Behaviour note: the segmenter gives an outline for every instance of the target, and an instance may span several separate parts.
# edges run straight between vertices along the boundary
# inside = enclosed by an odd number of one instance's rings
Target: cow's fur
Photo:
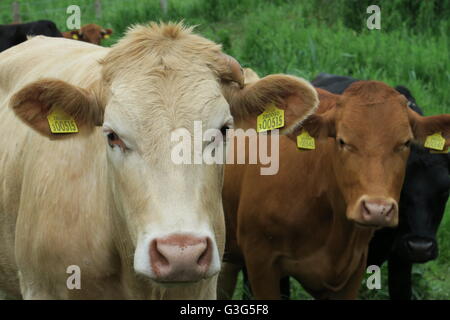
[[[446,138],[446,145],[450,144],[450,115],[423,117],[408,109],[406,99],[393,89],[383,83],[374,81],[365,81],[353,84],[341,97],[319,89],[320,106],[316,113],[307,119],[302,125],[316,140],[316,151],[300,151],[290,139],[280,138],[280,169],[276,176],[263,176],[258,173],[261,165],[243,165],[231,164],[226,166],[223,194],[227,234],[224,268],[220,278],[219,293],[221,297],[230,297],[237,272],[245,263],[253,292],[257,299],[280,299],[279,279],[288,274],[296,278],[308,292],[317,298],[342,299],[356,298],[365,269],[369,242],[375,229],[370,224],[363,226],[361,200],[372,196],[398,201],[409,151],[409,138],[421,143],[430,132],[437,130]],[[389,222],[392,227],[399,221],[395,202],[395,214]],[[254,118],[250,117],[246,121],[254,124]],[[341,144],[340,138],[347,142]]]
[[[87,42],[95,44],[100,45],[102,40],[108,37],[112,34],[112,29],[105,29],[100,26],[96,24],[88,24],[83,26],[79,29],[63,32],[62,36],[69,39],[73,39]]]
[[[303,110],[286,120],[287,125],[294,126],[317,106],[316,93],[299,78],[283,76],[265,77],[262,84],[242,89],[232,82],[233,74],[218,45],[192,33],[192,29],[174,24],[153,24],[131,28],[125,37],[111,49],[71,40],[36,37],[0,55],[0,173],[0,287],[11,297],[32,299],[41,298],[94,298],[211,299],[216,297],[216,276],[224,246],[224,222],[221,196],[223,169],[221,165],[175,165],[171,160],[171,133],[183,127],[192,133],[194,120],[202,120],[203,129],[221,127],[232,122],[231,112],[238,118],[240,107],[250,114],[264,109],[258,103],[266,100],[263,95],[273,98],[289,114],[291,108]],[[152,239],[176,233],[209,236],[214,248],[211,273],[205,274],[205,279],[181,286],[163,286],[148,279],[155,277],[149,261],[149,244]],[[46,117],[56,106],[75,118],[80,130],[79,134],[59,135],[50,133]],[[66,269],[73,264],[81,267],[81,290],[68,290]],[[102,131],[117,133],[128,150],[109,146]],[[302,94],[308,95],[310,104],[299,103]],[[287,85],[290,90],[283,90],[279,84]],[[254,91],[258,88],[264,89],[261,95]]]

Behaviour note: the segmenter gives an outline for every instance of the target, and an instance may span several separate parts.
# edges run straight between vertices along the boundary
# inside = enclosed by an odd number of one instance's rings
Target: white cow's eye
[[[224,123],[220,129],[222,135],[224,139],[225,140],[227,133],[227,131],[233,129],[233,121],[234,120],[230,119]]]
[[[220,130],[223,136],[225,137],[227,132],[228,129],[229,131],[230,127],[229,125],[225,125],[223,126],[222,126]]]
[[[107,133],[107,137],[108,143],[111,148],[113,148],[116,146],[120,147],[122,151],[124,151],[128,149],[126,145],[125,144],[116,133],[111,131],[112,132]]]

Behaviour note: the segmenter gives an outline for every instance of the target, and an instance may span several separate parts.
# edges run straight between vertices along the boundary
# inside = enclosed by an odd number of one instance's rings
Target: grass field
[[[238,59],[242,65],[251,67],[261,75],[280,72],[293,74],[310,79],[320,72],[348,75],[358,78],[382,80],[392,85],[402,84],[410,88],[427,115],[450,112],[450,19],[450,1],[391,0],[371,1],[344,0],[340,1],[314,0],[307,1],[293,0],[229,0],[225,1],[211,0],[169,0],[169,11],[167,16],[163,16],[157,0],[102,0],[102,16],[97,20],[92,0],[21,0],[20,2],[22,21],[49,19],[55,21],[62,32],[66,30],[65,21],[68,17],[64,9],[71,4],[79,4],[82,10],[82,24],[94,22],[114,29],[114,36],[103,44],[108,46],[113,44],[123,33],[129,25],[153,20],[176,21],[183,19],[188,24],[198,25],[197,31],[213,40],[222,43],[225,51]],[[439,231],[440,257],[435,261],[414,267],[414,296],[418,299],[450,299],[450,210],[448,206],[443,223]],[[368,4],[379,4],[381,8],[381,30],[367,30],[366,25]],[[0,24],[11,22],[11,0],[2,0],[0,4]],[[382,290],[372,291],[363,291],[361,297],[367,299],[387,299],[385,275]],[[294,284],[294,298],[309,298],[298,285]],[[235,297],[239,297],[243,288],[240,284]]]

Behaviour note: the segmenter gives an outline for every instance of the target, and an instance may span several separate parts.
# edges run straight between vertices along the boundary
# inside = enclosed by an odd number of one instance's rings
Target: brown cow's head
[[[317,95],[314,89],[295,78],[281,75],[270,76],[245,87],[241,69],[236,60],[222,53],[219,45],[192,33],[191,29],[178,25],[153,24],[135,27],[107,53],[95,72],[87,73],[85,81],[96,79],[94,83],[82,83],[82,87],[60,80],[44,79],[30,83],[12,97],[10,105],[16,114],[28,125],[43,135],[53,138],[60,137],[50,132],[46,116],[57,106],[75,119],[81,133],[73,139],[91,138],[103,145],[106,164],[104,174],[107,178],[111,215],[125,239],[118,239],[130,247],[123,254],[136,272],[159,282],[194,282],[217,275],[224,248],[225,235],[222,202],[223,165],[219,162],[208,164],[204,162],[196,163],[195,157],[203,155],[224,137],[225,129],[233,126],[233,120],[243,115],[258,114],[269,102],[276,101],[286,112],[286,127],[293,127],[305,118],[317,104]],[[190,143],[184,152],[193,162],[178,164],[173,161],[174,147],[180,143],[172,138],[181,131]],[[195,124],[197,120],[204,135],[196,133]],[[214,134],[206,139],[206,131]],[[303,93],[309,98],[303,100]]]
[[[88,24],[81,27],[81,29],[74,30],[64,33],[64,37],[87,42],[95,44],[100,45],[102,39],[107,39],[112,33],[112,29],[105,29],[98,25],[94,24]]]
[[[404,178],[406,163],[409,155],[411,142],[423,144],[427,136],[440,131],[446,140],[446,145],[450,144],[450,115],[445,115],[426,117],[421,116],[407,107],[407,100],[395,90],[383,83],[374,81],[361,81],[355,83],[345,91],[342,96],[334,96],[336,106],[321,114],[314,115],[308,119],[304,125],[310,133],[316,137],[330,137],[334,139],[333,156],[332,162],[338,186],[345,200],[347,209],[346,213],[348,218],[359,224],[371,226],[396,226],[398,222],[398,202]]]

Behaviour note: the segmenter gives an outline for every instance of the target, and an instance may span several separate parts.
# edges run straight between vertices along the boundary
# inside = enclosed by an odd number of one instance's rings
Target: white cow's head
[[[193,136],[194,121],[201,121],[203,130],[214,128],[219,130],[233,127],[233,119],[261,112],[268,103],[275,102],[286,111],[286,127],[292,128],[307,116],[317,104],[317,95],[312,87],[294,77],[279,75],[267,77],[244,87],[242,72],[238,63],[232,58],[223,54],[218,45],[193,33],[180,25],[153,25],[135,27],[100,61],[102,73],[101,80],[91,81],[92,86],[82,88],[57,79],[44,79],[29,84],[12,97],[10,105],[23,121],[43,135],[55,138],[62,136],[51,133],[46,117],[57,105],[75,119],[84,138],[89,139],[94,131],[104,133],[104,146],[107,150],[107,170],[110,201],[114,217],[125,230],[134,249],[128,256],[134,259],[134,270],[158,282],[193,282],[213,276],[219,271],[224,245],[224,221],[221,196],[223,173],[223,166],[219,164],[175,164],[171,158],[173,143],[170,136],[184,127],[192,137],[192,141],[199,138]],[[89,74],[86,78],[87,85],[93,76]],[[203,142],[201,146],[206,147],[208,143]]]

